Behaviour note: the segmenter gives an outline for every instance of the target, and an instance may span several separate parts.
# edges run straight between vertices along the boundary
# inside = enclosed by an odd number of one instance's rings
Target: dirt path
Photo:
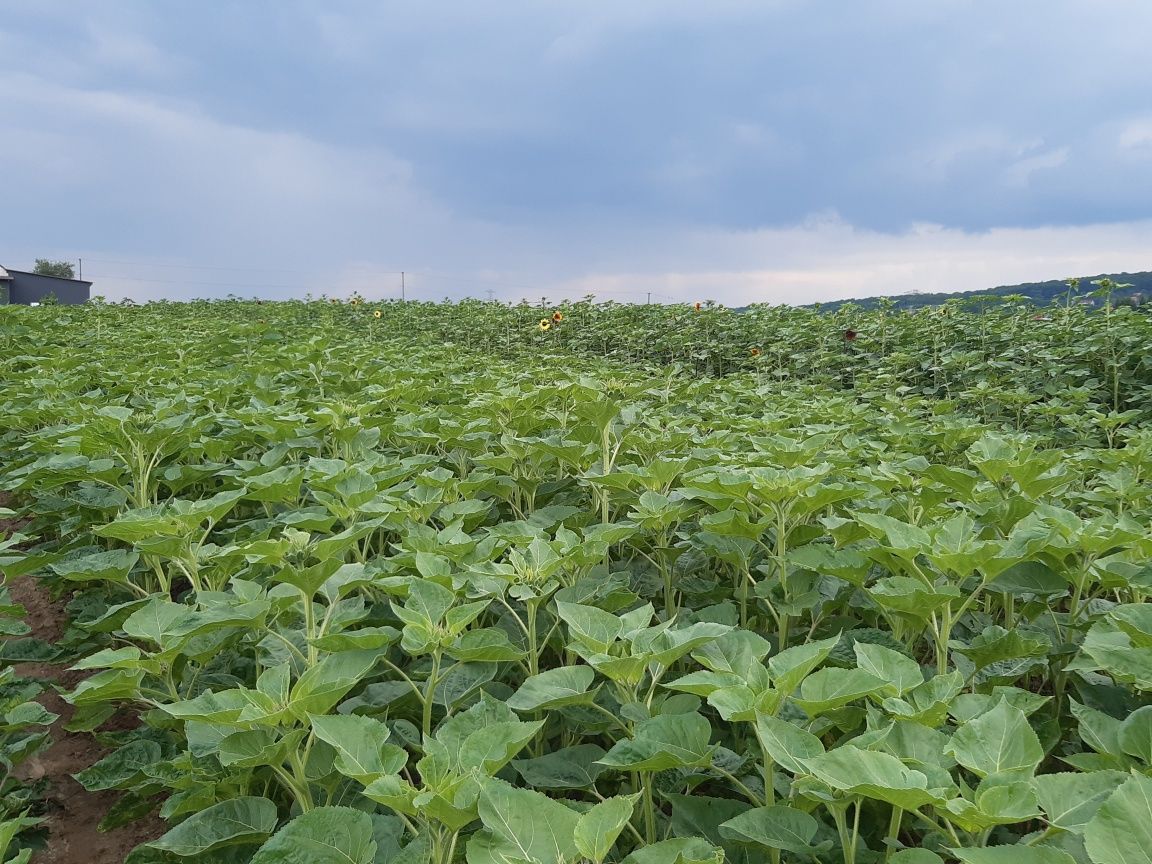
[[[91,793],[85,791],[71,776],[102,758],[108,752],[91,735],[70,733],[63,728],[74,710],[50,686],[38,699],[47,709],[61,716],[50,729],[52,744],[48,749],[20,767],[23,779],[48,778],[49,785],[45,796],[47,837],[47,847],[33,855],[32,864],[120,864],[134,847],[158,836],[166,830],[165,823],[154,815],[105,833],[96,827],[120,794],[115,792]],[[63,600],[55,602],[35,578],[25,577],[8,583],[12,598],[27,609],[26,623],[31,627],[31,636],[52,643],[58,641],[65,629],[67,618]],[[85,676],[81,673],[69,672],[65,664],[27,663],[16,666],[18,675],[53,682],[70,689]],[[114,717],[105,725],[127,729],[132,717]],[[0,536],[18,526],[0,521]]]

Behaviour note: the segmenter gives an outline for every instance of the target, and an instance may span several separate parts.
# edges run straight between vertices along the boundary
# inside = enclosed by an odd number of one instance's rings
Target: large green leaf
[[[477,770],[490,775],[496,773],[527,745],[543,726],[546,721],[523,722],[515,720],[491,723],[468,736],[461,745],[456,755],[456,765],[459,770],[465,772]]]
[[[708,743],[712,730],[710,722],[700,714],[694,712],[684,714],[660,715],[637,724],[635,738],[619,741],[599,760],[600,764],[623,770],[642,771],[657,771],[680,767],[700,766],[708,763],[712,749]]]
[[[498,780],[488,779],[482,784],[479,805],[479,816],[485,827],[514,848],[515,853],[527,861],[537,861],[541,864],[563,864],[576,856],[579,850],[574,835],[581,816],[566,806],[532,790],[520,789]]]
[[[1002,699],[997,705],[987,712],[961,726],[953,736],[948,749],[957,761],[981,777],[992,775],[1031,775],[1044,757],[1044,751],[1036,734],[1029,724],[1024,712]]]
[[[801,855],[810,854],[812,841],[820,827],[818,821],[808,814],[794,808],[780,805],[774,805],[750,810],[722,824],[720,830],[722,837],[795,853]]]
[[[1106,799],[1084,829],[1085,846],[1094,864],[1145,864],[1152,861],[1152,778],[1140,775],[1132,775]]]
[[[545,708],[554,708],[591,701],[595,694],[588,692],[595,677],[595,672],[590,666],[564,666],[545,671],[527,678],[520,687],[506,702],[512,708],[518,711],[533,711]]]
[[[1118,771],[1099,771],[1088,773],[1061,773],[1038,775],[1033,781],[1039,802],[1050,824],[1068,831],[1080,833],[1106,800],[1126,779],[1126,775]]]
[[[926,804],[941,804],[943,795],[940,789],[929,788],[928,778],[924,773],[907,768],[899,759],[887,753],[859,749],[851,745],[843,745],[824,754],[802,760],[807,772],[834,789],[884,801],[906,810],[913,810]]]
[[[396,774],[402,769],[407,759],[407,753],[403,748],[387,743],[390,733],[388,727],[380,721],[360,715],[310,715],[311,728],[317,738],[329,744],[336,749],[335,767],[341,773],[367,785],[384,774]]]
[[[97,762],[88,768],[74,775],[75,779],[89,792],[100,791],[116,788],[132,780],[144,769],[160,761],[162,753],[160,745],[148,739],[130,742]]]
[[[773,682],[778,690],[788,694],[794,691],[805,677],[827,659],[840,640],[840,635],[831,638],[786,649],[770,659],[768,663]]]
[[[950,851],[964,864],[1076,864],[1075,859],[1069,854],[1061,850],[1042,846],[1011,845],[964,849],[955,848]]]
[[[251,859],[250,864],[374,864],[377,845],[373,837],[372,818],[366,813],[346,807],[321,806],[299,815],[280,830],[262,846]]]
[[[376,651],[351,651],[330,655],[303,673],[291,690],[288,709],[298,720],[305,721],[309,714],[325,714],[367,675],[380,658]]]
[[[277,822],[277,808],[272,801],[259,797],[240,797],[227,800],[194,814],[158,839],[146,845],[182,857],[197,856],[215,849],[235,844],[261,842],[275,829]]]
[[[825,749],[820,739],[793,723],[772,716],[760,714],[755,721],[758,738],[768,756],[787,770],[795,774],[805,772],[804,760],[823,754]]]
[[[49,569],[58,575],[71,581],[106,581],[116,583],[126,583],[130,573],[140,558],[139,553],[118,549],[65,560],[49,565]]]
[[[1123,752],[1139,759],[1146,765],[1152,767],[1152,706],[1145,706],[1138,709],[1127,717],[1119,727],[1118,742]]]
[[[614,797],[602,801],[580,816],[574,831],[574,840],[579,853],[597,864],[601,864],[610,851],[631,817],[636,802],[640,796],[640,792],[631,795]]]
[[[560,601],[556,602],[557,615],[567,624],[572,638],[595,653],[606,653],[610,647],[622,634],[624,623],[619,617],[596,607]]]
[[[878,645],[855,641],[854,648],[859,667],[888,684],[884,689],[884,695],[899,696],[919,685],[925,680],[918,663],[900,652]]]
[[[723,864],[725,858],[723,850],[700,838],[676,838],[665,840],[637,849],[624,859],[623,864]]]
[[[536,758],[513,760],[511,764],[527,784],[537,788],[560,789],[580,789],[592,787],[599,775],[608,767],[597,763],[606,751],[594,744],[582,744],[560,749]]]
[[[885,681],[862,669],[845,669],[830,667],[814,672],[805,678],[794,701],[802,709],[812,717],[835,709],[879,691],[885,687]]]

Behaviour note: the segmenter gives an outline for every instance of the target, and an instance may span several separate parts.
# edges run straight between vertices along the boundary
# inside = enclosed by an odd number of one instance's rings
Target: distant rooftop
[[[89,280],[77,279],[73,277],[64,277],[37,273],[33,271],[22,271],[0,266],[0,281],[8,280],[12,280],[12,274],[17,274],[33,276],[41,276],[47,278],[57,279],[74,282],[90,286],[93,283]]]

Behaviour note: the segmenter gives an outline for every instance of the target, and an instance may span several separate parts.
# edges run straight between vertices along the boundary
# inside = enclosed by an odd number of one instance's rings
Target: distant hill
[[[1042,282],[1026,283],[997,287],[989,290],[945,293],[914,293],[895,296],[889,298],[896,308],[907,309],[940,305],[952,300],[977,301],[977,298],[1000,298],[1023,295],[1036,305],[1045,306],[1056,300],[1062,300],[1068,295],[1069,287],[1063,280],[1051,280]],[[1105,274],[1081,277],[1078,291],[1074,296],[1085,297],[1097,288],[1091,282],[1108,278],[1119,284],[1127,284],[1131,287],[1115,291],[1113,295],[1114,302],[1147,302],[1152,300],[1152,272]],[[849,303],[865,308],[875,308],[884,297],[870,297],[836,301],[818,304],[820,309],[830,311]]]

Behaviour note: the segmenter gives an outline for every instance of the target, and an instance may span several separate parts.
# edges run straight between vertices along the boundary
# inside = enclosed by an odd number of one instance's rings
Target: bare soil
[[[88,733],[70,733],[63,727],[72,716],[73,708],[61,698],[52,685],[68,690],[75,686],[87,673],[69,671],[63,663],[26,663],[15,667],[19,675],[51,682],[38,701],[59,717],[50,730],[52,746],[20,767],[21,779],[47,779],[45,826],[48,830],[47,847],[33,854],[32,864],[120,864],[136,845],[160,836],[166,829],[165,823],[155,814],[107,832],[100,832],[97,826],[120,794],[116,792],[91,793],[84,790],[71,776],[103,758],[109,752]],[[66,598],[53,600],[48,591],[33,577],[23,577],[8,583],[12,598],[27,610],[26,622],[31,628],[30,636],[52,643],[60,639],[67,625]],[[130,712],[121,712],[109,719],[102,729],[131,729],[138,722]],[[10,520],[0,520],[0,537],[21,527]]]

